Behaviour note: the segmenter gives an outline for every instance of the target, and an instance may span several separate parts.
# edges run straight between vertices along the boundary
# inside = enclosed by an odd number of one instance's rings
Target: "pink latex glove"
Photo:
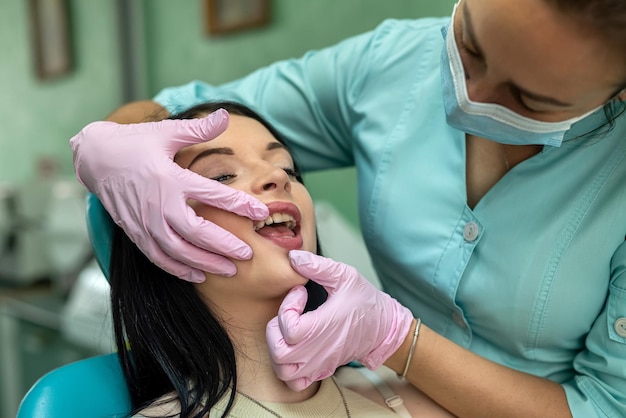
[[[225,110],[221,109],[204,118],[185,120],[166,120],[158,122],[134,124],[118,124],[111,122],[95,122],[88,125],[70,140],[77,178],[91,191],[96,194],[116,224],[122,227],[134,243],[158,266],[176,276],[192,282],[205,281],[203,270],[231,277],[236,271],[234,264],[226,258],[247,259],[253,254],[250,247],[230,233],[196,215],[186,200],[191,199],[259,221],[268,216],[267,206],[246,194],[182,168],[172,161],[176,152],[186,146],[212,139],[220,134],[227,128],[229,117]]]
[[[303,276],[323,285],[329,294],[325,303],[313,311],[302,314],[307,298],[306,288],[299,286],[290,291],[279,308],[279,314],[267,324],[266,334],[274,369],[278,377],[287,383],[292,390],[301,391],[315,381],[321,380],[333,374],[338,367],[356,359],[370,369],[377,369],[398,349],[407,336],[413,317],[411,312],[387,294],[377,289],[353,267],[304,251],[290,251],[291,266]]]

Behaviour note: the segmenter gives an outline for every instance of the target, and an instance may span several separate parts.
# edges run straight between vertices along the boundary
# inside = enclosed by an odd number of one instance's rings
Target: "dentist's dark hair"
[[[585,31],[591,36],[596,36],[615,50],[615,55],[622,57],[622,62],[624,74],[624,79],[619,87],[617,85],[613,97],[626,89],[626,0],[543,0],[547,3],[566,16],[572,18],[578,25],[581,31]],[[607,103],[604,107],[604,111],[607,118],[609,129],[613,128],[615,119],[626,112],[626,103],[621,99],[617,98]],[[603,130],[596,130],[591,133],[601,133]]]
[[[132,406],[131,416],[152,404],[178,401],[180,405],[180,417],[206,417],[212,407],[232,388],[237,388],[235,349],[226,331],[192,284],[169,274],[152,263],[127,236],[121,228],[115,227],[110,264],[110,277],[113,320],[117,352],[128,387]],[[220,108],[226,109],[229,113],[250,117],[260,122],[281,142],[280,136],[272,127],[253,111],[239,104],[225,102],[201,104],[170,118],[173,119],[190,119],[203,116]],[[306,287],[310,295],[306,310],[313,310],[327,298],[326,290],[310,280]],[[231,390],[228,405],[223,416],[227,416],[233,404],[235,392]],[[297,176],[297,181],[302,182],[301,176]]]
[[[543,0],[565,15],[573,17],[580,25],[581,29],[597,34],[604,38],[609,43],[623,48],[626,47],[626,3],[622,0]]]

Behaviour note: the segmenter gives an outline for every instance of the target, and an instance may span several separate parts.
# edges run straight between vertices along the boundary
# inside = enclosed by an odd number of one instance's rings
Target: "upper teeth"
[[[294,229],[296,226],[296,221],[294,217],[288,214],[282,213],[274,213],[266,218],[265,220],[256,222],[254,226],[255,231],[260,229],[265,226],[270,225],[276,223],[283,223],[290,229]]]

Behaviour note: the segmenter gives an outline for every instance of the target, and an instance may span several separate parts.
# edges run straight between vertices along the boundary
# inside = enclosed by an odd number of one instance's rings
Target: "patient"
[[[118,227],[115,233],[111,262],[111,282],[114,323],[118,353],[129,388],[134,416],[218,417],[222,416],[357,417],[397,416],[375,391],[370,400],[345,387],[333,377],[314,384],[302,392],[294,392],[276,376],[272,368],[265,335],[266,324],[276,315],[283,298],[292,287],[305,284],[309,294],[307,309],[315,309],[326,297],[325,289],[299,275],[291,268],[287,254],[292,249],[318,252],[314,207],[290,154],[272,128],[249,109],[232,103],[202,104],[175,117],[183,119],[202,117],[219,108],[225,108],[231,115],[229,128],[216,139],[184,148],[176,156],[176,161],[182,166],[201,175],[253,195],[268,206],[271,215],[262,223],[192,201],[188,202],[197,214],[228,230],[251,246],[254,257],[246,261],[233,260],[237,267],[237,275],[227,278],[206,273],[206,281],[199,284],[187,282],[170,275],[150,262]],[[347,374],[347,380],[355,381],[355,377]]]

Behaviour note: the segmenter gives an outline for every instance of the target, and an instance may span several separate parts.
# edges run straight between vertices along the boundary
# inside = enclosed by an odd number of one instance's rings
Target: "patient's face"
[[[256,298],[263,297],[272,298],[281,297],[295,285],[307,282],[290,267],[288,256],[289,249],[299,249],[316,252],[316,238],[314,209],[311,197],[306,189],[294,176],[294,165],[291,155],[262,124],[251,118],[231,114],[229,127],[223,134],[212,140],[184,148],[176,156],[175,160],[183,167],[228,186],[248,193],[267,205],[270,210],[270,217],[264,222],[256,222],[244,217],[193,201],[189,202],[197,214],[229,231],[249,245],[254,253],[252,259],[244,261],[232,260],[237,267],[237,274],[232,278],[214,277],[207,273],[207,285],[213,287],[213,292],[207,294],[242,292]]]

